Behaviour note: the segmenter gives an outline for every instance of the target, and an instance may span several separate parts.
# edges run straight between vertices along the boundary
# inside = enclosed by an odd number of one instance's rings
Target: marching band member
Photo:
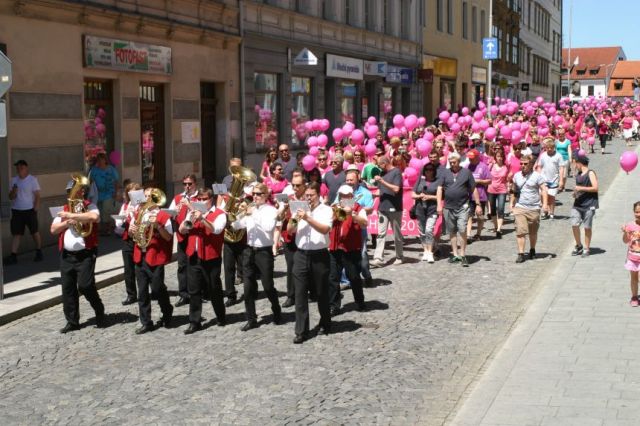
[[[295,290],[296,322],[294,344],[301,344],[308,337],[309,325],[308,286],[315,286],[320,316],[319,328],[323,330],[325,334],[330,334],[331,320],[329,309],[328,281],[329,277],[329,255],[328,251],[329,233],[333,219],[333,211],[331,207],[320,203],[320,186],[316,181],[307,186],[305,193],[305,199],[310,203],[310,211],[298,209],[295,216],[295,221],[290,219],[287,229],[289,233],[295,234],[297,250],[294,255],[293,273]]]
[[[183,179],[183,183],[185,190],[181,193],[175,196],[168,209],[178,211],[175,221],[179,227],[189,211],[190,202],[195,201],[198,195],[196,184],[197,180],[195,174],[186,174]],[[187,240],[179,231],[176,235],[177,241],[177,261],[178,267],[177,271],[178,279],[178,300],[175,304],[176,308],[189,303],[187,264],[187,257],[186,252]]]
[[[337,315],[341,306],[340,280],[343,267],[350,282],[354,298],[358,311],[365,311],[364,295],[360,273],[361,253],[363,241],[362,236],[362,228],[367,226],[368,221],[365,210],[358,204],[354,202],[353,207],[336,205],[335,210],[341,209],[344,216],[344,221],[335,213],[330,233],[329,253],[330,257],[330,282],[329,290],[330,312],[332,316]],[[340,201],[353,199],[353,188],[346,184],[339,187],[337,193]]]
[[[281,309],[273,280],[274,258],[272,250],[274,242],[274,231],[278,213],[275,207],[266,203],[269,196],[269,189],[264,183],[254,184],[252,189],[253,205],[248,206],[244,215],[232,224],[233,229],[246,229],[248,249],[243,258],[244,303],[247,322],[242,328],[242,332],[258,327],[255,303],[258,291],[257,282],[257,273],[259,272],[264,291],[271,304],[273,315],[273,322],[278,325],[281,321]]]
[[[135,277],[135,264],[133,260],[134,243],[128,231],[129,225],[134,218],[135,207],[130,202],[128,192],[142,189],[139,183],[133,183],[126,184],[123,196],[124,202],[118,215],[122,218],[115,221],[116,228],[115,229],[116,234],[121,235],[123,241],[122,252],[124,271],[124,275],[125,287],[127,295],[126,299],[122,301],[122,305],[129,305],[137,302],[137,291]]]
[[[208,287],[218,326],[226,326],[226,313],[221,279],[222,255],[222,249],[224,241],[224,232],[227,222],[226,214],[222,209],[216,208],[213,202],[213,191],[208,188],[201,188],[198,192],[198,201],[206,204],[208,211],[204,214],[192,208],[190,215],[190,223],[184,220],[179,227],[179,233],[186,237],[187,241],[186,253],[188,261],[189,317],[189,326],[183,334],[191,334],[201,329],[202,298],[204,288]]]
[[[86,199],[88,187],[82,185],[82,180],[70,180],[65,188],[72,198],[83,204],[83,212],[75,213],[71,212],[68,203],[53,221],[50,228],[51,234],[59,236],[60,264],[62,283],[62,293],[63,309],[67,324],[59,331],[64,334],[79,329],[79,294],[82,293],[95,311],[96,327],[104,327],[104,306],[96,288],[94,271],[97,254],[99,212],[98,207]],[[84,238],[77,230],[78,224],[86,225],[91,224],[92,228],[91,233]]]
[[[149,292],[150,286],[152,293],[156,296],[163,315],[159,324],[167,328],[171,325],[173,310],[170,302],[167,288],[164,281],[165,265],[171,261],[173,242],[173,230],[171,216],[167,213],[161,210],[157,204],[144,211],[141,205],[138,208],[135,221],[130,223],[128,232],[133,236],[144,231],[141,226],[152,228],[151,237],[146,247],[141,247],[137,242],[134,247],[134,259],[138,291],[138,298],[139,314],[141,325],[134,333],[139,334],[144,334],[154,329],[154,324],[151,318],[151,298]],[[149,200],[152,195],[153,188],[145,188],[145,194]]]

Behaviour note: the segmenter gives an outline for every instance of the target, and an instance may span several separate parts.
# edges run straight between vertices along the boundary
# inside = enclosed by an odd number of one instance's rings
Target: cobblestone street
[[[228,326],[221,328],[205,321],[205,330],[189,336],[182,335],[187,323],[188,305],[174,310],[175,328],[158,330],[138,337],[134,333],[137,323],[137,305],[122,307],[124,285],[120,283],[99,292],[107,308],[109,326],[103,330],[93,328],[93,313],[86,301],[81,303],[82,330],[62,336],[57,330],[64,325],[61,305],[0,327],[0,410],[3,424],[104,424],[177,424],[186,423],[262,425],[296,423],[347,424],[443,424],[450,418],[458,402],[492,353],[499,348],[554,266],[573,244],[568,216],[572,200],[570,191],[560,194],[556,220],[542,221],[537,260],[515,265],[516,246],[512,220],[508,220],[501,241],[485,230],[483,241],[468,246],[469,269],[441,260],[432,265],[420,261],[421,249],[415,239],[406,248],[410,263],[372,270],[377,287],[364,290],[369,312],[357,313],[350,290],[344,292],[343,313],[334,318],[334,331],[330,336],[319,335],[300,345],[292,345],[294,315],[292,307],[284,310],[284,325],[272,325],[269,303],[262,297],[256,305],[262,318],[260,328],[243,333],[244,309],[242,303],[227,309]],[[610,155],[593,154],[591,167],[599,174],[601,195],[619,172],[618,159],[625,143],[615,139]],[[276,285],[284,302],[285,277],[284,257],[279,255],[276,261]],[[174,263],[165,272],[170,290],[177,289]],[[315,305],[311,307],[311,326],[319,321]],[[209,304],[203,311],[208,321],[215,317]],[[598,254],[598,230],[594,233],[593,254]],[[160,310],[154,301],[153,314],[157,320]],[[569,190],[575,181],[568,178]]]

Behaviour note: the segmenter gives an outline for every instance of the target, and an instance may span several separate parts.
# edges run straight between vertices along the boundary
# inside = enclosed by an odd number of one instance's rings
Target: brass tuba
[[[228,216],[227,223],[224,233],[224,240],[231,243],[239,242],[243,237],[246,231],[243,229],[234,230],[231,225],[238,217],[241,200],[245,186],[250,183],[256,181],[257,177],[251,169],[240,166],[230,166],[229,171],[233,178],[232,184],[229,190],[229,199],[224,208]]]
[[[71,176],[74,181],[74,185],[70,191],[68,201],[68,208],[70,213],[85,213],[86,211],[84,204],[84,197],[79,197],[78,194],[84,187],[86,192],[90,186],[90,182],[89,178],[79,173],[73,173]],[[93,223],[85,223],[77,222],[74,226],[75,232],[84,238],[89,236],[92,232],[93,227]]]
[[[154,229],[151,222],[149,220],[143,221],[145,215],[151,208],[164,206],[166,203],[166,196],[164,192],[158,188],[153,188],[150,193],[146,202],[139,207],[135,220],[136,230],[132,237],[133,241],[141,248],[144,249],[148,247],[153,236]]]

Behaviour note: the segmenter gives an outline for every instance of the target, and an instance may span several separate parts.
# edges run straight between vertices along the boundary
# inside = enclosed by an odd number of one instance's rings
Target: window
[[[594,96],[594,86],[592,85],[588,85],[590,86],[587,86],[588,91],[587,95],[590,96]]]
[[[391,27],[390,15],[387,13],[389,9],[388,8],[388,0],[383,0],[382,5],[383,14],[382,12],[383,25],[382,32],[385,34],[391,35],[392,34]]]
[[[463,2],[462,5],[462,35],[463,39],[468,39],[468,6],[467,2]]]
[[[617,90],[622,90],[623,86],[623,83],[621,82],[615,82],[614,85],[614,89]],[[588,86],[589,88],[593,88],[593,86]]]
[[[437,30],[439,31],[443,31],[443,15],[444,11],[443,10],[443,6],[444,0],[436,0],[436,10]]]
[[[391,122],[391,118],[393,115],[393,88],[389,87],[383,86],[381,95],[379,99],[380,100],[379,111],[380,115],[379,120],[380,123],[385,123],[385,127],[390,127],[393,125],[387,126],[386,124],[387,120]]]
[[[590,75],[597,75],[599,72],[599,68],[594,68],[596,69],[590,69],[589,71]]]
[[[482,39],[486,37],[486,23],[487,23],[485,10],[481,10],[480,17],[480,38]]]
[[[339,89],[340,90],[339,97],[341,117],[341,125],[344,125],[347,121],[355,123],[355,110],[357,95],[357,91],[356,84],[351,82],[341,82]]]
[[[346,25],[350,25],[352,24],[351,13],[351,0],[344,0],[344,21]]]
[[[586,74],[586,70],[584,69],[579,69],[581,70],[577,70],[577,75],[584,75]]]
[[[512,35],[512,51],[511,60],[513,64],[518,64],[519,54],[519,40],[517,36],[516,35]]]
[[[473,43],[478,41],[477,36],[478,31],[477,18],[478,20],[477,13],[477,7],[473,5],[472,10],[472,39]]]
[[[85,80],[83,85],[84,93],[84,148],[85,170],[88,171],[94,161],[97,154],[113,151],[114,145],[113,112],[112,82],[104,80]]]
[[[291,77],[291,93],[292,99],[291,114],[292,136],[292,143],[296,145],[305,141],[307,134],[304,125],[305,122],[311,119],[312,115],[312,79],[305,77]]]
[[[447,31],[449,34],[453,34],[454,30],[454,26],[453,19],[454,19],[453,14],[453,0],[447,0]]]
[[[452,110],[453,102],[455,98],[455,82],[445,80],[441,80],[440,87],[440,105],[448,110]]]
[[[371,1],[373,0],[365,0],[364,3],[364,16],[366,29],[370,30],[371,31],[375,30],[374,18],[374,14],[370,12],[372,8],[371,5]]]
[[[263,148],[267,148],[278,144],[278,127],[277,123],[278,99],[278,75],[267,73],[254,73],[255,107],[255,137],[256,147]]]

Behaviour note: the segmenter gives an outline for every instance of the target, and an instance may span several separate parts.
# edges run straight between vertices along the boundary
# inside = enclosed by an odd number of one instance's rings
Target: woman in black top
[[[434,233],[433,233],[437,218],[437,195],[439,190],[439,186],[437,178],[437,164],[429,163],[423,166],[422,175],[413,188],[412,197],[416,202],[416,212],[417,220],[421,241],[423,245],[424,251],[422,260],[430,263],[434,262],[433,250],[434,238]]]

